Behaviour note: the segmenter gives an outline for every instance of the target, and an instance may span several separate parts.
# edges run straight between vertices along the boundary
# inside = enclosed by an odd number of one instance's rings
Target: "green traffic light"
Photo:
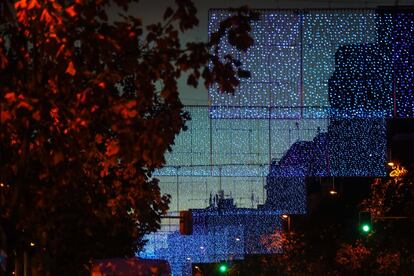
[[[227,272],[228,268],[226,264],[222,264],[219,266],[219,270],[222,274],[223,273]]]
[[[371,230],[371,226],[368,224],[363,224],[361,228],[364,233],[369,233]]]

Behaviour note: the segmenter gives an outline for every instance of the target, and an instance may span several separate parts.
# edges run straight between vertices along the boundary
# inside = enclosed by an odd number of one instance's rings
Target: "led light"
[[[368,224],[364,224],[361,226],[361,230],[365,233],[369,233],[371,230],[371,226]]]
[[[220,272],[222,273],[226,273],[228,270],[228,266],[225,264],[220,264],[219,269]]]
[[[259,11],[261,20],[252,22],[252,34],[255,40],[254,46],[245,53],[240,53],[229,43],[223,41],[219,53],[221,59],[230,52],[244,63],[243,68],[251,71],[252,78],[242,80],[234,95],[219,92],[216,85],[209,88],[209,107],[185,107],[193,119],[187,123],[188,129],[176,137],[172,152],[166,154],[166,167],[156,172],[160,180],[160,186],[173,195],[179,178],[181,203],[191,197],[192,202],[208,202],[208,193],[216,191],[220,184],[226,192],[232,189],[236,206],[250,208],[256,198],[250,198],[251,193],[249,183],[266,183],[268,203],[273,196],[273,216],[259,215],[262,222],[276,222],[273,228],[280,227],[281,213],[306,213],[306,191],[305,178],[309,176],[366,176],[379,177],[386,176],[386,130],[385,119],[392,117],[414,117],[414,70],[412,60],[414,37],[413,12],[381,9],[380,13],[374,9],[354,10],[338,10],[323,10]],[[215,230],[217,235],[202,227],[198,229],[199,235],[184,238],[172,233],[166,235],[159,233],[150,236],[148,246],[155,247],[146,256],[170,260],[175,275],[189,270],[186,257],[190,251],[193,262],[205,262],[216,263],[234,255],[241,259],[247,254],[258,254],[250,251],[252,247],[244,232],[226,225]],[[229,15],[229,10],[212,10],[209,14],[209,34],[219,29],[219,23]],[[236,248],[232,248],[234,238],[242,240]],[[198,249],[209,244],[216,245],[205,250]],[[205,208],[207,204],[198,203],[197,208]],[[278,160],[269,168],[269,160]],[[358,230],[365,233],[364,227],[361,223]],[[368,226],[367,235],[372,231],[372,224]],[[259,230],[254,235],[262,236]],[[234,215],[235,210],[228,213]]]

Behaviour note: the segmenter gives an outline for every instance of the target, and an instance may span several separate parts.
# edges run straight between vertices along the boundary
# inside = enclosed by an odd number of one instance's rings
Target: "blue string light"
[[[280,214],[306,214],[306,176],[367,176],[376,177],[385,175],[386,131],[385,119],[395,117],[410,118],[414,116],[414,12],[407,10],[360,10],[284,10],[260,10],[260,20],[251,23],[255,45],[245,53],[240,53],[232,46],[222,41],[219,54],[222,58],[229,52],[242,61],[245,69],[251,71],[251,78],[242,80],[234,95],[220,93],[216,86],[209,87],[210,107],[186,107],[192,118],[186,131],[177,136],[172,152],[166,155],[166,166],[156,172],[161,188],[173,195],[173,205],[184,209],[196,207],[193,211],[195,218],[193,236],[180,236],[177,231],[160,232],[149,235],[146,250],[139,254],[143,257],[168,259],[175,275],[191,274],[191,263],[218,262],[229,258],[242,259],[245,254],[261,254],[282,252],[276,247],[273,252],[257,247],[260,238],[281,227]],[[230,191],[234,194],[235,207],[228,210],[202,209],[210,205],[203,198],[220,190]],[[209,34],[218,29],[219,23],[229,15],[228,10],[211,10],[209,14]],[[259,183],[265,184],[265,193],[258,204],[252,193],[258,191]],[[186,198],[180,207],[174,197],[174,191]],[[236,196],[251,193],[251,199],[240,199]],[[190,196],[199,196],[197,204],[190,200]],[[199,188],[205,184],[205,191]],[[231,188],[236,183],[238,188]]]
[[[257,43],[246,53],[242,54],[236,52],[233,46],[225,43],[221,45],[223,53],[232,53],[244,63],[244,69],[251,71],[252,77],[243,81],[234,96],[221,93],[214,86],[209,89],[211,107],[210,114],[212,118],[275,118],[272,112],[285,108],[300,107],[300,118],[352,118],[356,117],[369,118],[412,117],[414,113],[414,89],[413,85],[414,75],[413,60],[414,28],[414,13],[409,11],[372,10],[286,11],[262,10],[260,14],[260,20],[252,23],[253,35]],[[336,110],[335,103],[329,100],[329,86],[333,86],[343,92],[339,101],[353,104],[346,110]],[[210,12],[209,34],[218,29],[218,20],[230,15],[227,10],[214,10]],[[278,114],[277,118],[298,118],[297,113],[287,112]],[[331,112],[314,112],[319,108],[332,109]],[[338,68],[338,62],[347,62],[346,67]],[[249,112],[242,113],[245,106],[250,106]],[[232,107],[233,112],[229,112],[225,107]]]
[[[148,235],[145,237],[148,241],[145,250],[139,253],[139,257],[154,259],[158,258],[168,260],[172,268],[173,275],[191,275],[191,263],[219,262],[225,260],[239,260],[244,258],[245,254],[260,254],[281,253],[281,247],[268,248],[264,246],[262,241],[264,233],[271,233],[276,229],[280,229],[281,225],[280,213],[247,209],[234,209],[233,211],[221,212],[210,210],[193,210],[193,219],[194,223],[192,235],[186,236],[180,235],[178,231],[160,232]]]

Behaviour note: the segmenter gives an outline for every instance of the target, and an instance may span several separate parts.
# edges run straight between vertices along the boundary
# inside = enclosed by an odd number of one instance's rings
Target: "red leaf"
[[[103,138],[101,134],[97,134],[95,137],[95,139],[96,143],[101,144],[103,140]]]
[[[48,10],[47,9],[43,9],[43,11],[41,15],[40,20],[45,22],[47,26],[48,25],[49,25],[53,23],[52,21],[53,19]]]
[[[22,8],[22,9],[27,7],[27,0],[19,0],[21,1],[17,1],[14,5],[14,7],[15,9]]]
[[[8,64],[8,60],[6,56],[3,53],[2,49],[0,49],[0,70],[5,68]]]
[[[113,141],[107,142],[106,149],[106,154],[107,156],[111,156],[116,155],[119,151],[119,146],[117,141],[111,140]]]
[[[72,61],[70,61],[66,70],[66,73],[72,76],[74,76],[76,74],[76,70]]]
[[[8,92],[10,93],[6,93],[4,97],[5,97],[5,98],[8,102],[10,104],[15,102],[16,100],[16,94],[13,92]]]
[[[9,111],[3,111],[3,109],[0,113],[0,122],[3,123],[12,118],[11,117],[11,116]]]
[[[36,112],[32,114],[32,118],[37,121],[40,121],[41,118],[40,113],[41,112],[37,111]]]
[[[37,0],[31,0],[31,1],[27,8],[29,10],[36,8],[40,8],[41,7]]]
[[[77,12],[75,10],[75,6],[73,5],[65,9],[66,13],[71,17],[75,17],[77,14]]]

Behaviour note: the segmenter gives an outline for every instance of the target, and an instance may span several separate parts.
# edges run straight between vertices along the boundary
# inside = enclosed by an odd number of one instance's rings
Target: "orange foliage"
[[[336,257],[336,261],[337,263],[350,268],[352,270],[356,270],[361,269],[363,265],[367,260],[370,256],[371,254],[370,250],[365,246],[360,243],[355,244],[357,245],[345,244],[344,243],[338,251]]]
[[[125,9],[133,0],[71,1],[45,0],[15,0],[14,7],[17,20],[7,30],[9,47],[4,46],[4,39],[0,37],[0,120],[2,124],[0,166],[0,180],[14,185],[7,195],[0,194],[0,198],[10,198],[0,202],[0,217],[7,219],[9,214],[14,214],[16,234],[25,233],[55,255],[58,261],[67,265],[67,259],[58,256],[73,256],[85,263],[90,256],[106,253],[107,237],[116,237],[122,232],[124,244],[112,243],[121,255],[130,254],[139,248],[142,235],[159,228],[159,215],[167,211],[169,198],[160,194],[157,180],[150,177],[155,168],[165,165],[164,155],[188,119],[178,95],[178,77],[184,67],[192,76],[192,84],[203,75],[207,86],[216,82],[224,90],[232,92],[237,84],[236,73],[237,63],[225,64],[212,54],[217,50],[228,29],[246,25],[251,17],[247,10],[242,10],[226,22],[226,28],[215,35],[216,42],[189,44],[190,48],[182,48],[178,34],[197,25],[196,11],[192,1],[176,1],[177,5],[165,27],[143,26],[141,20],[133,16],[120,17],[120,22],[109,21],[106,13],[108,2]],[[252,43],[242,37],[249,36],[247,28],[240,30],[241,40],[236,46],[243,50]],[[163,98],[157,92],[154,83],[160,84]],[[107,232],[105,241],[92,240],[102,238],[101,232]],[[93,225],[99,225],[107,229],[94,229]],[[132,208],[137,211],[132,214],[125,213]],[[81,275],[78,270],[67,275]],[[215,60],[212,68],[208,66],[210,60]]]
[[[29,10],[36,8],[40,8],[41,7],[38,1],[36,0],[30,0],[30,3],[27,8]]]
[[[9,111],[1,110],[0,113],[0,119],[1,123],[5,123],[6,121],[11,119],[12,118],[10,113]]]
[[[106,152],[105,154],[109,157],[113,156],[117,154],[118,154],[119,150],[119,145],[118,141],[114,140],[107,140],[106,143]]]
[[[65,9],[65,12],[69,14],[70,17],[75,17],[77,14],[75,10],[75,6],[73,5]]]
[[[103,138],[101,134],[98,134],[95,136],[95,140],[97,144],[101,144],[103,142]]]
[[[73,76],[76,74],[76,70],[74,66],[74,63],[71,61],[70,61],[67,67],[65,72],[70,75]]]
[[[11,104],[15,102],[16,100],[16,96],[15,92],[7,92],[4,97],[7,100],[8,104]]]

